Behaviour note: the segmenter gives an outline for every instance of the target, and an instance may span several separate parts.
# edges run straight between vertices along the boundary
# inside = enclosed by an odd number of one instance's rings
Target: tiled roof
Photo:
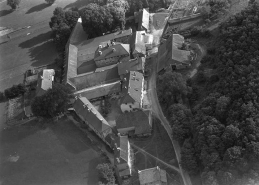
[[[143,74],[136,71],[131,71],[125,75],[123,82],[122,91],[125,95],[125,97],[123,100],[124,103],[128,103],[126,101],[128,100],[127,96],[129,96],[135,101],[139,103],[141,103],[142,94],[143,86],[144,77]]]
[[[144,57],[140,57],[138,58],[137,56],[137,58],[129,60],[130,61],[124,62],[120,62],[118,65],[118,71],[119,75],[122,75],[130,72],[131,71],[143,71],[144,69],[145,62],[145,58]]]
[[[71,44],[70,43],[67,49],[66,64],[66,79],[68,79],[76,76],[77,74],[77,54],[78,50],[77,47]]]
[[[80,93],[82,97],[85,97],[90,100],[96,98],[108,95],[114,93],[121,92],[121,82],[119,81],[115,81],[117,82],[106,84],[104,84],[99,86],[95,86],[90,88],[84,89],[80,91],[75,92],[74,95],[79,95]]]
[[[115,66],[113,68],[105,70],[106,71],[94,72],[92,73],[79,75],[69,80],[75,85],[77,91],[87,88],[103,84],[107,83],[111,83],[116,81],[121,78],[120,77],[118,74],[118,68],[119,67]]]
[[[129,44],[116,44],[114,45],[110,45],[108,48],[107,46],[103,48],[101,48],[96,51],[94,60],[96,61],[110,58],[124,55],[129,55]]]
[[[149,111],[137,111],[133,112],[129,112],[121,114],[116,121],[116,127],[117,129],[121,129],[125,128],[134,127],[135,129],[135,134],[147,134],[151,132],[151,126],[149,120]]]
[[[179,34],[173,34],[172,38],[173,40],[173,45],[177,47],[178,48],[180,48],[184,42],[184,37]]]
[[[77,113],[78,116],[86,122],[94,127],[96,131],[103,135],[105,137],[110,133],[112,132],[111,126],[108,123],[103,117],[88,100],[84,97],[77,97],[73,105],[76,113]]]
[[[156,167],[152,168],[139,171],[139,177],[140,185],[155,185],[159,182],[163,184],[163,185],[168,183],[167,182],[166,171],[159,168],[159,167]]]
[[[138,30],[141,30],[141,26],[142,26],[146,29],[148,30],[149,28],[149,13],[146,9],[142,9],[144,10],[141,10],[140,14],[139,12]]]
[[[40,96],[44,94],[47,90],[52,88],[52,84],[54,79],[54,75],[55,73],[54,69],[45,69],[39,73],[38,76],[37,93],[36,91],[37,96]]]

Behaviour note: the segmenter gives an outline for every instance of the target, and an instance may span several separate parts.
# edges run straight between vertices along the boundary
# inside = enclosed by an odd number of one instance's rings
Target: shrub
[[[206,78],[204,74],[205,73],[201,71],[197,73],[197,75],[196,79],[198,83],[202,83],[206,82]]]
[[[6,89],[4,92],[5,97],[9,99],[17,97],[20,95],[23,95],[26,91],[25,86],[22,84],[17,84],[19,85],[14,85],[10,88]]]
[[[13,9],[17,9],[18,8],[21,1],[22,0],[7,0],[7,5],[8,5]]]
[[[0,92],[0,102],[4,101],[5,97],[3,92]]]
[[[215,47],[211,47],[207,49],[208,54],[213,55],[215,54],[216,50],[216,48]]]

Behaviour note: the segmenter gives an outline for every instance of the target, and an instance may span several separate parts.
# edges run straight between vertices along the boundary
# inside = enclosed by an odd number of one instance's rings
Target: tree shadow
[[[45,3],[41,3],[43,4],[37,5],[29,9],[26,13],[26,14],[30,14],[31,13],[40,11],[52,5]]]
[[[32,48],[34,46],[44,42],[48,41],[51,37],[52,32],[50,30],[49,32],[43,33],[23,42],[18,45],[21,48]]]
[[[13,10],[11,9],[7,10],[1,10],[0,13],[0,17],[5,16],[13,12]]]
[[[94,3],[94,0],[78,0],[70,4],[68,4],[68,5],[64,7],[64,9],[68,9],[76,7],[80,9],[81,9],[85,6],[86,6],[91,3]]]
[[[29,49],[30,54],[29,55],[31,59],[34,62],[30,65],[33,67],[36,67],[48,64],[53,63],[57,55],[57,52],[54,43],[51,41],[47,41],[40,45],[33,47]]]

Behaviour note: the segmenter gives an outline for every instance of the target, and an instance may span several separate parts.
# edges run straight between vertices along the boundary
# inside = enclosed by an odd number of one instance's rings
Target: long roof
[[[102,48],[98,49],[95,55],[95,56],[94,60],[96,61],[110,58],[124,55],[129,55],[130,50],[129,49],[129,44],[116,44],[114,45],[110,45],[107,47]]]
[[[79,95],[80,93],[82,97],[85,97],[90,100],[93,99],[98,98],[104,96],[106,96],[113,93],[121,92],[121,81],[115,81],[117,82],[106,84],[105,84],[84,89],[80,91],[75,92],[74,95]]]
[[[143,82],[144,78],[143,74],[136,71],[129,71],[131,72],[127,73],[123,79],[123,81],[122,92],[126,95],[123,100],[124,103],[128,101],[128,97],[130,97],[136,102],[141,103],[142,92],[143,88]]]
[[[143,35],[141,35],[145,33],[145,31],[136,31],[134,36],[135,38],[134,44],[133,53],[139,53],[146,54],[146,47],[143,39]]]
[[[151,125],[149,119],[149,111],[137,111],[133,112],[128,112],[120,115],[116,121],[116,128],[118,129],[122,129],[132,127],[136,128],[135,129],[135,133],[136,135],[141,134],[147,134],[151,132]]]
[[[167,182],[166,171],[161,169],[158,167],[153,167],[155,168],[151,168],[139,171],[139,177],[140,185],[156,185],[156,182],[160,182],[159,181],[163,184],[167,184]]]
[[[110,83],[117,81],[121,78],[120,77],[118,74],[118,69],[117,65],[112,68],[102,71],[90,73],[79,75],[69,80],[75,85],[76,89],[76,90],[80,90],[91,87],[103,84]]]
[[[83,97],[77,97],[73,105],[75,111],[80,117],[82,119],[86,122],[94,127],[96,131],[97,131],[105,137],[112,132],[111,126],[109,124],[103,117],[95,108],[89,101],[87,98]]]
[[[124,161],[123,162],[128,162],[129,158],[128,154],[129,155],[130,155],[128,150],[129,146],[129,141],[127,136],[120,136],[116,138],[115,141],[116,145],[115,143],[116,150],[115,148],[115,157],[117,158],[121,158],[119,159]],[[115,160],[118,165],[118,162],[115,158]],[[120,161],[121,164],[122,161]]]
[[[118,63],[118,71],[119,75],[122,75],[130,72],[131,71],[142,71],[143,73],[145,62],[145,58],[143,57],[137,57],[135,58],[125,62],[122,62]]]

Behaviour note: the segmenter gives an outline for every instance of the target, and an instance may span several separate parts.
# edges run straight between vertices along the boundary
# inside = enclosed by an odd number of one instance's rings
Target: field
[[[85,184],[92,185],[98,184],[99,177],[98,173],[95,169],[97,165],[105,160],[91,145],[91,141],[86,137],[84,133],[77,128],[69,119],[64,118],[58,122],[52,123],[39,123],[33,122],[20,126],[4,129],[0,129],[0,143],[1,147],[0,152],[0,185],[17,185],[21,184],[32,185],[43,185],[47,184],[64,185],[87,185]]]
[[[53,62],[57,55],[55,45],[50,41],[51,31],[48,24],[55,8],[59,6],[67,9],[75,6],[80,7],[89,3],[91,1],[83,0],[58,0],[51,6],[47,5],[44,0],[25,0],[21,1],[20,8],[15,11],[11,11],[9,6],[7,6],[5,1],[2,0],[0,6],[0,19],[1,27],[6,27],[14,30],[24,28],[19,31],[15,32],[9,34],[10,38],[8,42],[0,44],[0,92],[14,84],[22,83],[23,79],[23,74],[28,68],[48,64]],[[7,37],[5,35],[1,38]]]

